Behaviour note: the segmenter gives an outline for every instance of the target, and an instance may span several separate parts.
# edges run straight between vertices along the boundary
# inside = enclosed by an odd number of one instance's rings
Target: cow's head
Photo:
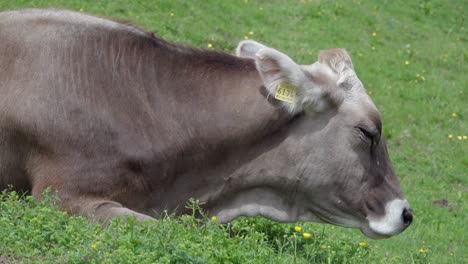
[[[282,84],[290,92],[295,89],[291,102],[274,100],[275,104],[296,117],[288,124],[287,133],[280,152],[276,158],[295,163],[277,169],[276,175],[283,175],[283,179],[277,179],[278,183],[284,185],[295,197],[283,197],[294,210],[281,208],[285,201],[275,201],[277,209],[258,213],[273,219],[286,222],[295,221],[309,221],[324,222],[342,226],[358,228],[366,235],[373,238],[381,238],[399,234],[412,222],[412,212],[401,191],[387,151],[385,141],[382,135],[380,114],[357,77],[350,57],[344,49],[327,50],[320,52],[317,62],[310,65],[299,65],[283,53],[253,41],[242,41],[237,48],[237,55],[253,59],[266,89],[267,97],[274,98]]]

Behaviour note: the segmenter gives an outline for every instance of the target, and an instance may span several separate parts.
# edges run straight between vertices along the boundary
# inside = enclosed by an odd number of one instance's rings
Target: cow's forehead
[[[364,90],[360,92],[346,97],[340,107],[339,113],[343,114],[344,122],[352,122],[354,126],[364,126],[377,132],[381,133],[382,124],[381,117],[380,113],[371,99]]]
[[[342,103],[344,111],[349,111],[353,114],[364,119],[373,124],[380,130],[381,124],[381,119],[379,111],[365,89],[363,84],[360,80],[352,67],[343,67],[337,66],[340,68],[336,68],[331,71],[335,74],[335,78],[330,78],[337,83],[335,83],[337,91],[343,94],[343,101]]]

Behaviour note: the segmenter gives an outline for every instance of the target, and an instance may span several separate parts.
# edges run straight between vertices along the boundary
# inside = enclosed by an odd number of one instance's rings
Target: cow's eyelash
[[[362,127],[357,127],[357,128],[361,134],[365,137],[370,140],[372,145],[374,144],[375,138],[374,134],[372,133],[368,130]]]

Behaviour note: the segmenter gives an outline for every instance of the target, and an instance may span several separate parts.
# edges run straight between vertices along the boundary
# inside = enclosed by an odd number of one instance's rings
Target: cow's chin
[[[374,239],[383,239],[391,237],[392,235],[381,234],[374,231],[367,225],[365,226],[364,226],[360,229],[363,234],[368,237]]]
[[[405,227],[402,227],[394,230],[394,231],[386,233],[379,232],[375,230],[372,228],[372,224],[367,223],[360,228],[361,232],[366,236],[373,239],[382,239],[389,238],[396,235],[400,234],[403,230],[404,232]]]
[[[368,237],[372,239],[383,239],[391,237],[392,235],[385,234],[381,234],[374,231],[370,228],[369,224],[366,220],[365,223],[361,223],[356,220],[352,220],[351,221],[352,217],[347,218],[333,217],[328,217],[318,216],[311,213],[307,215],[304,219],[299,219],[302,220],[320,223],[324,223],[348,228],[353,228],[360,229],[363,234]]]

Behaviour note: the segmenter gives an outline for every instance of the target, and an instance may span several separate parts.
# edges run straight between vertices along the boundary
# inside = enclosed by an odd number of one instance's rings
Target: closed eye
[[[366,129],[361,127],[357,127],[358,130],[364,140],[369,141],[367,142],[371,144],[372,147],[375,143],[375,138],[373,133]]]

